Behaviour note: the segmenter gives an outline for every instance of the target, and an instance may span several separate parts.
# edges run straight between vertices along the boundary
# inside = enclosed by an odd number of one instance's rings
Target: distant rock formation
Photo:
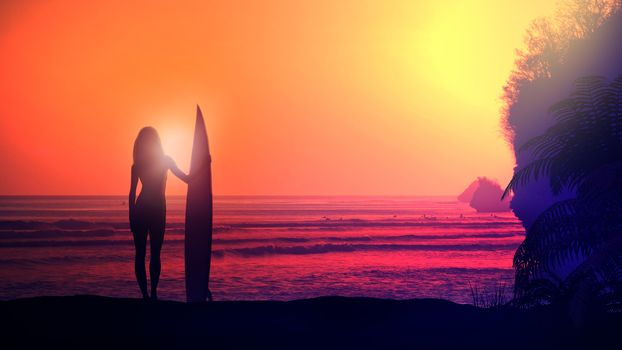
[[[479,186],[479,179],[477,179],[470,184],[457,198],[460,202],[469,203],[472,199],[475,192]]]
[[[503,212],[510,211],[510,205],[509,205],[511,198],[506,197],[502,202],[501,197],[504,191],[498,183],[485,177],[480,177],[474,181],[458,196],[458,200],[462,202],[468,202],[470,206],[480,212]]]

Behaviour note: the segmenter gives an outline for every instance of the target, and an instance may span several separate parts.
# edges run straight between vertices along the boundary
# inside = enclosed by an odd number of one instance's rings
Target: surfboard
[[[202,302],[213,299],[209,288],[209,283],[211,260],[213,217],[212,179],[211,174],[211,159],[207,134],[201,110],[197,104],[195,128],[190,169],[191,179],[188,184],[186,208],[185,237],[185,266],[186,296],[188,302]]]

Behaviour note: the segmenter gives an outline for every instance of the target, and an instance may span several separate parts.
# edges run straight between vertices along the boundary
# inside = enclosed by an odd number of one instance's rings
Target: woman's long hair
[[[144,127],[139,132],[134,143],[133,152],[133,163],[140,166],[151,164],[155,161],[162,159],[164,154],[159,135],[154,127]]]

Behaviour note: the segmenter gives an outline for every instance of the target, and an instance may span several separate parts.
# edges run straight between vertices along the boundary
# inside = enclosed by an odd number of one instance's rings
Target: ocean
[[[214,231],[213,258],[210,286],[215,300],[289,300],[332,295],[403,299],[418,298],[443,298],[459,303],[472,303],[471,287],[485,293],[493,293],[502,288],[511,297],[513,278],[512,259],[515,250],[524,238],[524,229],[512,213],[479,213],[452,197],[216,196],[214,206]],[[127,217],[127,198],[123,196],[2,196],[0,202],[0,299],[53,295],[94,294],[115,297],[140,297],[133,269],[134,250]],[[167,227],[162,254],[162,271],[158,292],[160,299],[185,301],[184,278],[184,222],[185,198],[181,196],[167,197]]]

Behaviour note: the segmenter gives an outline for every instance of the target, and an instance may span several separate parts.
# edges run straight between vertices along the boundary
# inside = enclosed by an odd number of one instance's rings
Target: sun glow
[[[553,2],[520,2],[516,5],[509,5],[499,1],[487,2],[478,1],[474,2],[453,2],[451,6],[438,6],[432,11],[424,30],[420,32],[420,39],[423,61],[421,66],[426,67],[423,71],[430,82],[447,91],[457,98],[467,103],[484,109],[498,111],[498,98],[501,94],[500,87],[512,68],[514,48],[519,46],[522,33],[517,32],[513,41],[508,45],[507,27],[512,25],[512,21],[508,21],[508,17],[499,15],[504,13],[509,16],[522,10],[539,11],[543,16],[553,11]]]
[[[521,46],[522,35],[532,19],[549,13],[556,1],[367,1],[157,2],[87,2],[63,1],[14,2],[0,20],[0,163],[12,172],[3,174],[0,193],[41,194],[117,194],[126,192],[133,140],[142,126],[151,125],[159,131],[164,147],[184,172],[188,170],[196,104],[203,108],[213,157],[214,191],[218,194],[456,194],[479,175],[509,181],[514,162],[499,129],[498,97],[513,65],[514,49]],[[174,179],[168,193],[185,193],[185,186]]]
[[[190,155],[192,144],[192,138],[188,136],[193,134],[193,130],[190,128],[185,128],[175,125],[167,126],[156,127],[160,134],[165,154],[171,156],[175,161],[179,167],[186,169],[189,165]]]

